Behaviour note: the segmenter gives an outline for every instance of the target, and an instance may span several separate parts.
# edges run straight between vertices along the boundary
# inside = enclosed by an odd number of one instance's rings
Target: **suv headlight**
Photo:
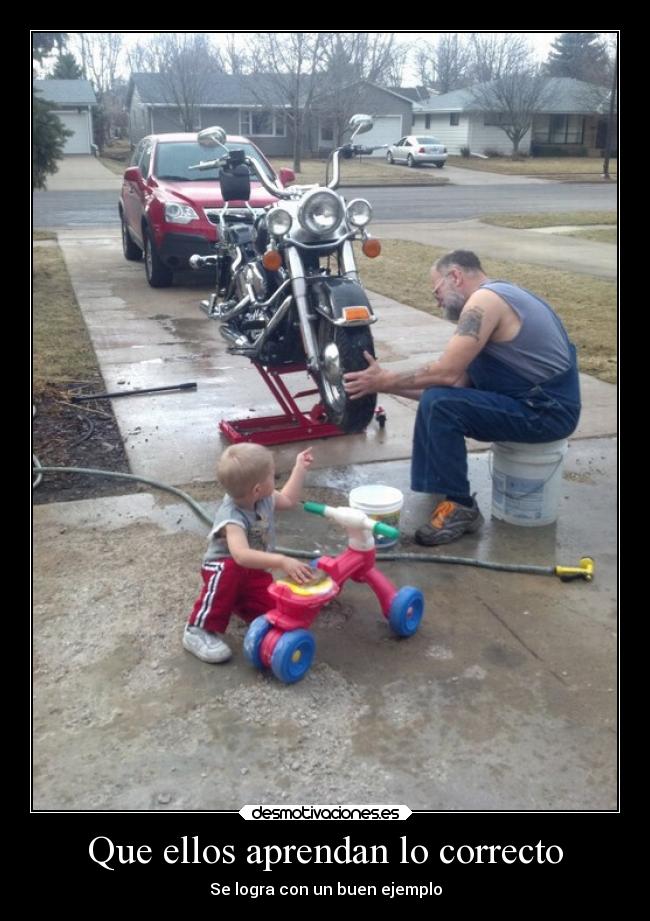
[[[290,230],[292,222],[292,217],[290,213],[284,209],[279,207],[275,207],[270,210],[267,215],[267,227],[270,233],[277,237],[284,236]]]
[[[356,227],[364,227],[370,222],[372,215],[372,209],[368,201],[361,199],[354,199],[347,204],[347,218],[349,223]]]
[[[195,210],[188,205],[182,204],[175,202],[165,202],[165,219],[166,223],[185,224],[199,219]]]
[[[343,218],[343,203],[339,196],[329,189],[316,189],[306,194],[299,208],[298,215],[300,223],[304,229],[315,235],[324,235],[335,229],[341,222]]]

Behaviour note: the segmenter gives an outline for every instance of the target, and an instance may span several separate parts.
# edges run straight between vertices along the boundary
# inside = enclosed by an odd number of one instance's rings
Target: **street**
[[[530,213],[583,210],[609,210],[617,208],[617,184],[573,183],[548,182],[523,185],[460,185],[406,187],[402,186],[343,188],[346,199],[361,197],[368,199],[373,207],[374,219],[384,221],[449,221],[475,218],[488,213]],[[38,228],[85,225],[118,224],[118,191],[75,191],[35,192],[33,196],[33,227]]]

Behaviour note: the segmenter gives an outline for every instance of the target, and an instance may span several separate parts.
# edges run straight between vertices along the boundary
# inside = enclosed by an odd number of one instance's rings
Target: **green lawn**
[[[412,169],[405,166],[389,165],[384,158],[365,158],[340,161],[341,186],[398,184],[403,185],[436,185],[448,182],[444,174],[444,168],[440,170],[434,167],[423,167]],[[324,183],[325,178],[326,160],[302,159],[301,170],[296,177],[296,184]],[[276,172],[282,167],[293,168],[291,158],[272,158],[271,162]],[[332,174],[330,165],[330,180]]]
[[[571,337],[578,347],[581,371],[613,384],[617,378],[617,283],[598,278],[517,262],[506,262],[487,258],[482,260],[486,271],[492,277],[505,278],[533,291],[549,302],[564,322]],[[435,259],[444,254],[446,250],[412,242],[389,240],[382,240],[382,255],[371,261],[358,252],[358,265],[363,283],[371,290],[435,315],[440,315],[430,289],[428,269]]]
[[[519,229],[560,226],[573,226],[609,224],[617,225],[617,211],[582,211],[580,212],[556,212],[527,214],[511,213],[492,214],[482,215],[480,219],[483,223],[504,227]]]
[[[514,161],[507,157],[495,157],[485,160],[475,157],[466,158],[459,156],[449,156],[447,164],[463,168],[512,175],[525,175],[540,178],[566,179],[580,181],[598,180],[602,178],[603,158],[579,157],[560,157],[556,158],[544,157],[530,157]],[[617,178],[617,158],[612,158],[609,165],[611,179]]]

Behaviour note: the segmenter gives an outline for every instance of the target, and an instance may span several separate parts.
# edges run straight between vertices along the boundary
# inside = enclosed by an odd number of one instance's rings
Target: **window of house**
[[[458,126],[459,124],[459,113],[450,113],[450,117],[449,122],[450,126]]]
[[[286,122],[285,113],[281,111],[267,110],[240,110],[240,116],[241,134],[249,136],[286,136]]]
[[[582,144],[584,140],[584,133],[585,117],[580,115],[545,115],[536,117],[534,122],[533,139],[536,143],[546,144]]]
[[[550,119],[549,132],[549,142],[555,144],[581,144],[583,139],[584,117],[575,115],[552,115]]]
[[[320,126],[321,141],[333,143],[334,139],[334,125],[332,119],[328,120],[322,120]]]

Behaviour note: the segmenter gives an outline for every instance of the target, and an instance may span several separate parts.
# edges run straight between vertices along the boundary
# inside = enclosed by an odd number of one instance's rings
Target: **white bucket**
[[[385,524],[399,528],[400,513],[404,499],[402,492],[395,488],[382,485],[367,485],[353,488],[349,495],[349,507],[360,509],[370,517]],[[376,535],[374,537],[376,547],[381,549],[395,545],[398,540]]]
[[[563,463],[568,447],[568,440],[562,440],[539,444],[495,442],[492,447],[492,517],[517,525],[530,527],[546,525],[556,521],[562,480]]]

